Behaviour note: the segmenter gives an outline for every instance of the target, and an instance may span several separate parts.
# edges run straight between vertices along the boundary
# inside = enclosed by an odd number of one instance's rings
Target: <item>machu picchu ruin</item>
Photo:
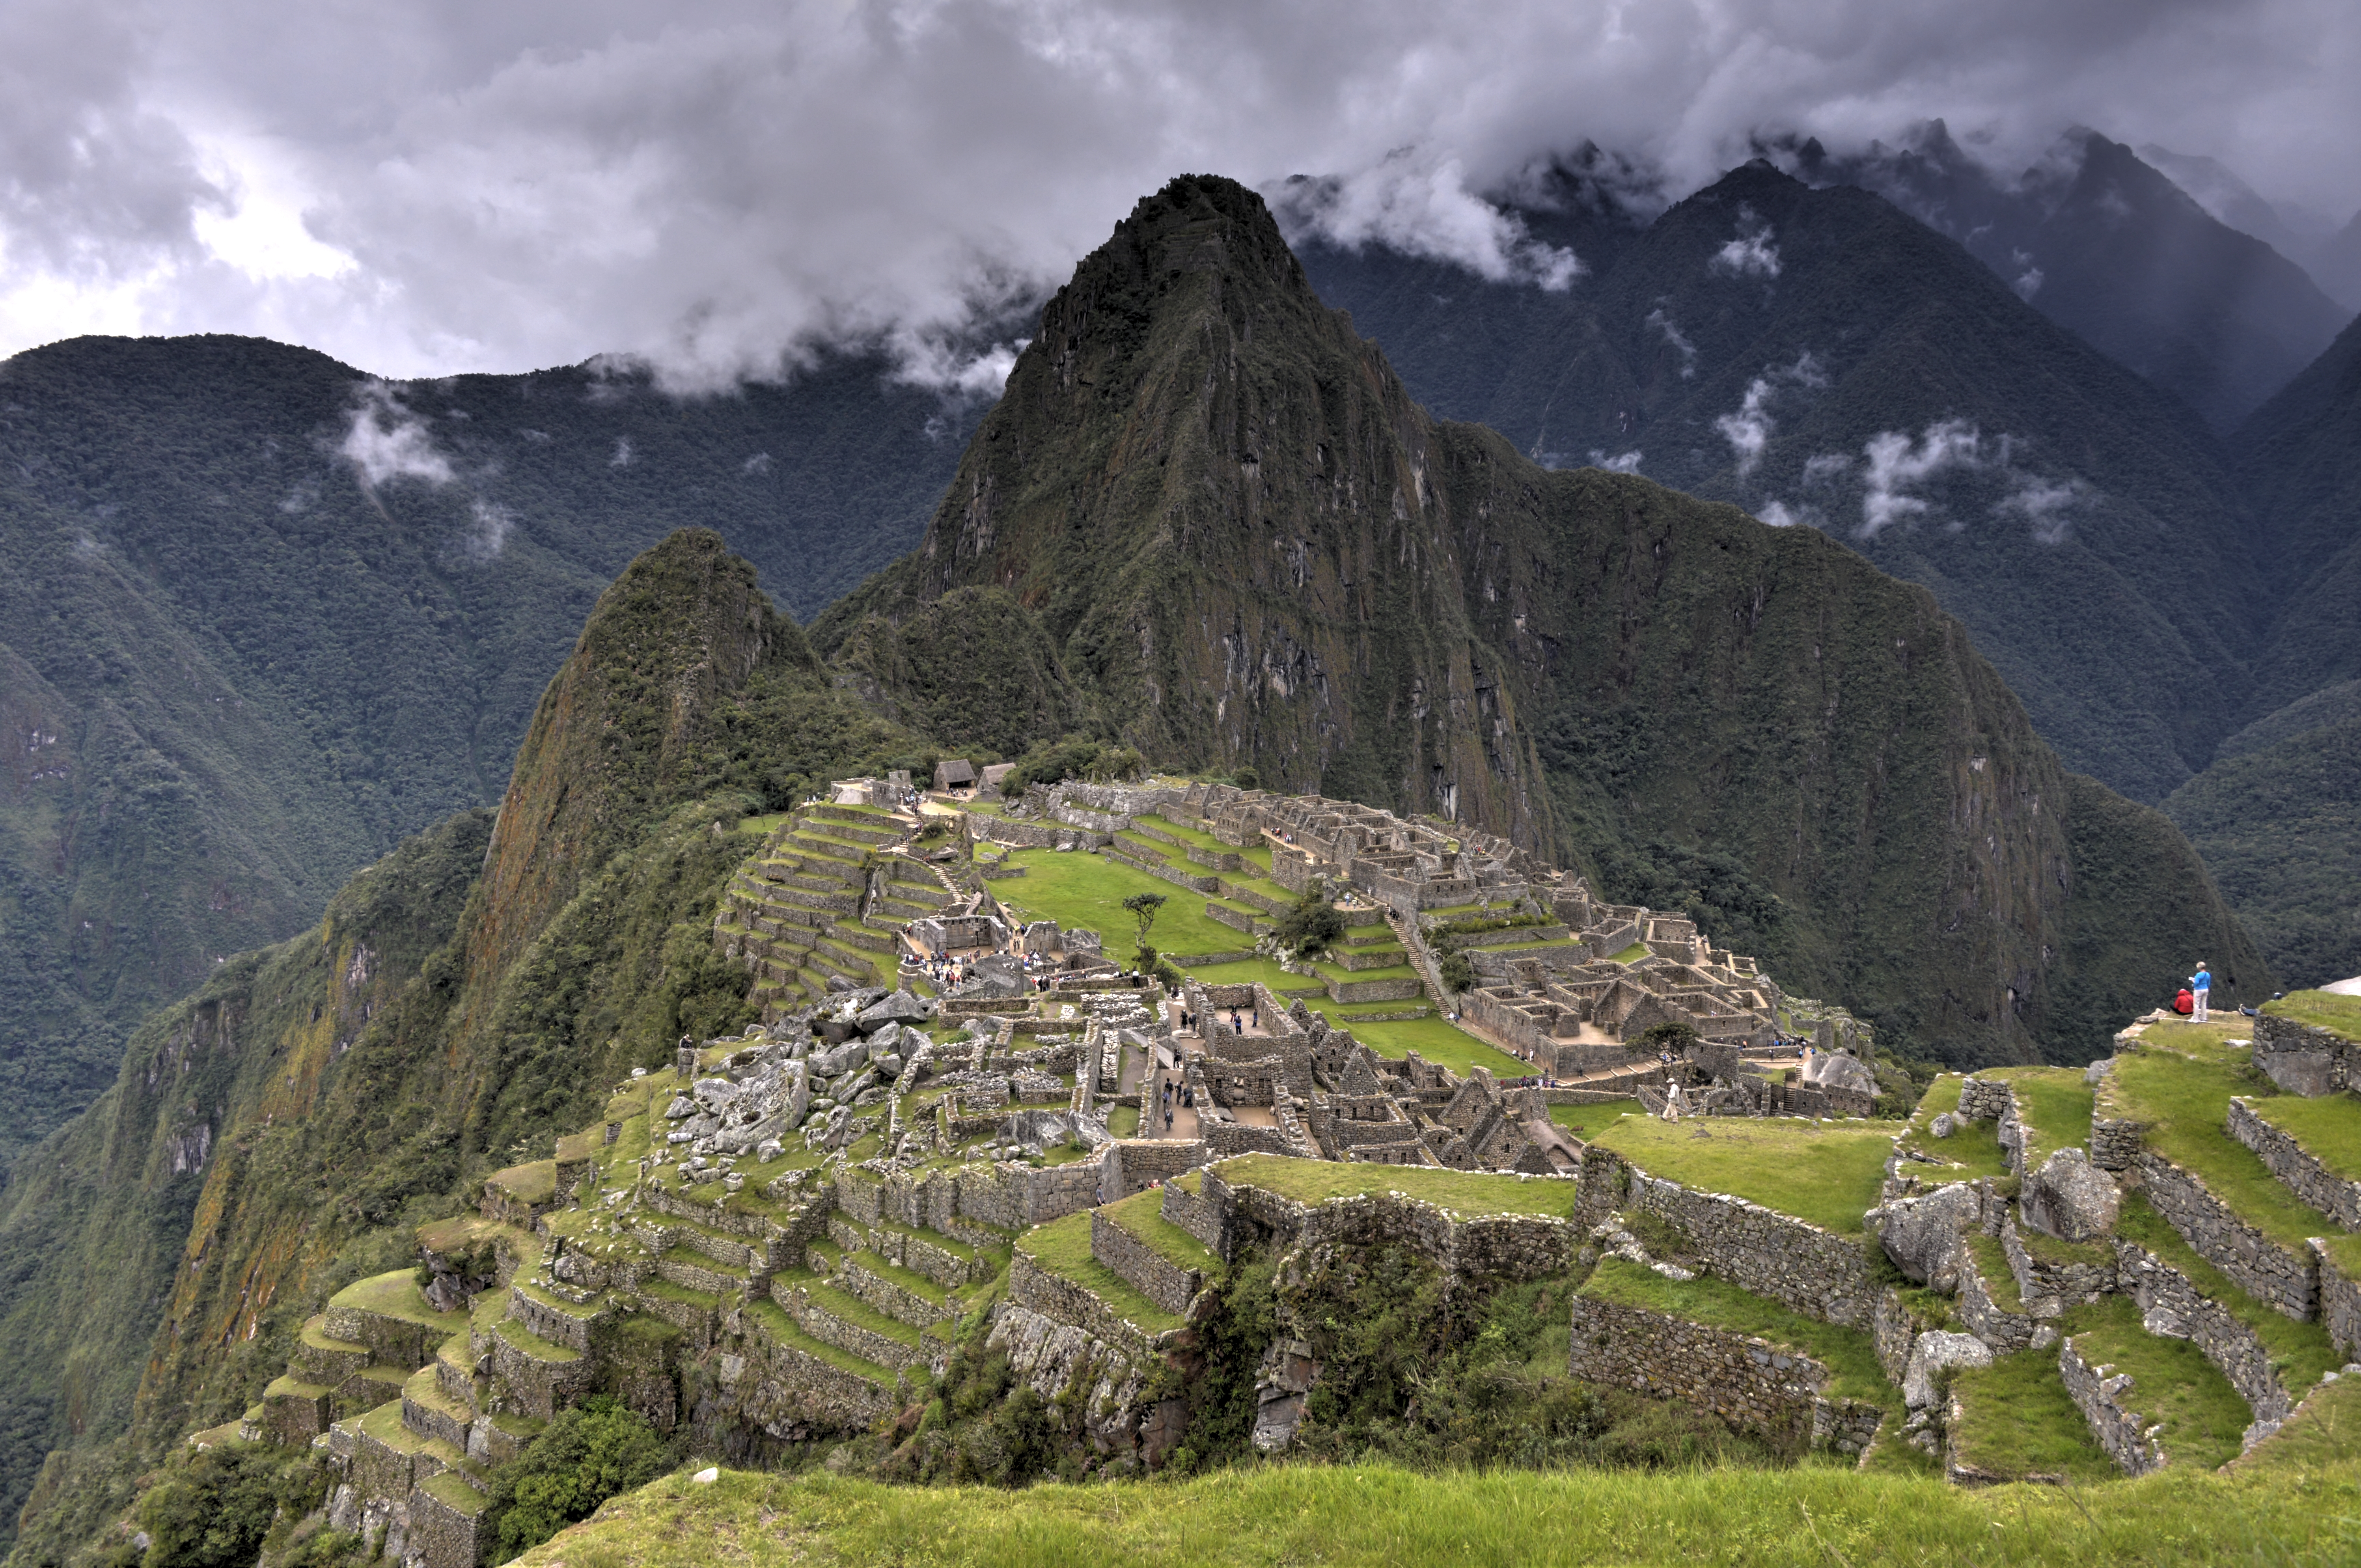
[[[727,884],[710,938],[750,974],[761,1021],[618,1082],[601,1119],[485,1181],[478,1208],[421,1229],[415,1267],[360,1280],[334,1296],[244,1421],[195,1438],[317,1448],[335,1477],[325,1518],[415,1568],[470,1568],[492,1550],[479,1525],[501,1473],[566,1409],[602,1398],[737,1464],[829,1453],[831,1467],[957,1474],[968,1437],[910,1417],[983,1361],[1070,1419],[1064,1465],[1077,1475],[1150,1475],[1191,1458],[1211,1418],[1188,1373],[1275,1263],[1277,1328],[1229,1393],[1246,1451],[1273,1456],[1321,1440],[1338,1332],[1290,1301],[1370,1255],[1397,1255],[1474,1301],[1554,1289],[1558,1376],[1692,1409],[1767,1452],[1971,1486],[2216,1469],[2333,1418],[2361,1343],[2361,1173],[2345,1149],[2361,1123],[2345,1080],[2361,1032],[2352,1003],[2301,999],[2202,1025],[2151,1014],[2089,1069],[2024,1067],[1936,1075],[1883,1121],[1872,1031],[1709,943],[1688,920],[1598,901],[1584,883],[1483,833],[1337,802],[1186,780],[1039,786],[994,801],[949,775],[923,793],[904,778],[840,780],[769,826]],[[1207,919],[1129,965],[1114,934],[1047,916],[1049,885],[1083,875],[1120,918],[1143,894],[1202,903]],[[1385,1031],[1454,1026],[1497,1064],[1441,1065]],[[1301,909],[1330,910],[1326,941],[1288,950],[1276,934]],[[1439,979],[1449,951],[1473,955],[1464,991]]]

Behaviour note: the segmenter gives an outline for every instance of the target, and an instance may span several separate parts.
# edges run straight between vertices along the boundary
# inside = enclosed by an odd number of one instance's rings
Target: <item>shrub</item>
[[[292,1460],[275,1447],[256,1442],[213,1446],[172,1462],[162,1480],[149,1489],[137,1504],[137,1518],[150,1541],[144,1555],[123,1559],[145,1568],[240,1568],[254,1562],[273,1525],[282,1514],[291,1521],[316,1508],[325,1493],[325,1474],[305,1455]]]
[[[485,1519],[503,1562],[548,1540],[567,1525],[587,1518],[607,1498],[647,1484],[672,1467],[672,1447],[647,1420],[606,1396],[594,1396],[578,1407],[561,1412],[499,1477]]]

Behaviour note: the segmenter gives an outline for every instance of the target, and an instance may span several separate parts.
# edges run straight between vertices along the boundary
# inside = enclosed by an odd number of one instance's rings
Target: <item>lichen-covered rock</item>
[[[2104,1236],[2112,1231],[2120,1213],[2121,1193],[2113,1179],[2091,1162],[2081,1148],[2056,1150],[2026,1182],[2020,1203],[2026,1225],[2063,1241],[2082,1242]]]

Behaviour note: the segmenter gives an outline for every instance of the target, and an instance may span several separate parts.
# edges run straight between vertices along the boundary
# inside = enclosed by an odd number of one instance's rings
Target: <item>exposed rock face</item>
[[[1954,1288],[1958,1282],[1959,1257],[1963,1232],[1982,1220],[1982,1194],[1974,1185],[1963,1182],[1946,1185],[1920,1198],[1893,1201],[1869,1216],[1885,1253],[1910,1278],[1941,1291]]]
[[[1801,1069],[1803,1080],[1818,1086],[1848,1090],[1874,1097],[1877,1091],[1876,1080],[1869,1067],[1858,1058],[1839,1052],[1817,1055]]]
[[[2121,1194],[2113,1179],[2091,1162],[2081,1148],[2064,1148],[2052,1153],[2026,1182],[2020,1203],[2026,1225],[2067,1242],[2092,1240],[2111,1233],[2120,1212]]]
[[[1905,1403],[1913,1409],[1933,1406],[1940,1396],[1936,1375],[1946,1369],[1960,1366],[1980,1367],[1991,1365],[1993,1350],[1973,1335],[1935,1330],[1916,1336],[1904,1380]]]

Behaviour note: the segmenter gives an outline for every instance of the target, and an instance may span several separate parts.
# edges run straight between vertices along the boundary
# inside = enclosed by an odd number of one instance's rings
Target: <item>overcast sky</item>
[[[1797,129],[1845,147],[1939,114],[2001,167],[2020,167],[2070,123],[2222,159],[2266,194],[2345,220],[2361,202],[2361,5],[2349,0],[1559,0],[1468,5],[1444,0],[6,0],[0,4],[0,354],[80,333],[247,332],[304,343],[391,377],[537,367],[612,351],[648,357],[683,382],[774,372],[796,344],[850,334],[893,333],[917,363],[979,304],[1027,294],[1063,277],[1140,195],[1180,170],[1224,172],[1261,186],[1295,171],[1344,176],[1336,222],[1498,275],[1551,270],[1482,198],[1547,153],[1591,139],[1657,169],[1677,194],[1742,158],[1750,132]]]

